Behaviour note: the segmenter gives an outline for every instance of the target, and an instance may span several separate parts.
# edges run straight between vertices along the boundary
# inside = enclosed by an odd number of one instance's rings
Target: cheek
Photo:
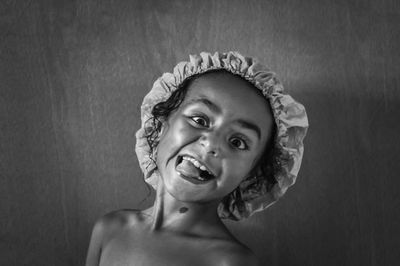
[[[157,162],[167,158],[167,156],[178,152],[180,148],[189,143],[195,139],[195,133],[194,129],[187,125],[184,121],[179,120],[177,121],[171,121],[174,123],[170,123],[164,126],[162,132],[157,149]]]
[[[256,155],[250,155],[246,156],[238,156],[237,158],[233,158],[229,160],[229,164],[224,168],[229,169],[230,175],[234,177],[234,182],[238,184],[242,181],[247,178],[252,171],[255,165],[256,165],[257,159]]]
[[[190,138],[193,136],[193,130],[189,127],[183,122],[182,121],[178,121],[174,123],[174,124],[167,127],[166,128],[164,132],[160,138],[160,143],[162,142],[166,143],[166,145],[170,146],[174,146],[179,145],[184,143]]]

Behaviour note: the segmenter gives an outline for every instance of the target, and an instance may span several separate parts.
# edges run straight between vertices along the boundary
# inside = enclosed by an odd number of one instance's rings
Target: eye
[[[191,116],[191,120],[195,122],[198,125],[202,127],[207,127],[208,125],[209,124],[207,119],[201,116],[193,116],[192,118]]]
[[[243,150],[247,150],[248,148],[248,146],[244,140],[240,138],[236,137],[232,138],[231,138],[230,142],[232,146],[236,148],[236,149]]]

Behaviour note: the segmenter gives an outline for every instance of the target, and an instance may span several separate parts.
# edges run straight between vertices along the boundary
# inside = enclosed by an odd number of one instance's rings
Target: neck
[[[160,179],[157,189],[155,202],[152,208],[145,211],[153,217],[151,227],[152,231],[172,231],[187,234],[193,234],[195,235],[204,234],[204,226],[210,228],[223,225],[217,213],[217,208],[219,204],[219,201],[204,203],[183,202],[178,200],[168,193],[165,189],[163,182]]]

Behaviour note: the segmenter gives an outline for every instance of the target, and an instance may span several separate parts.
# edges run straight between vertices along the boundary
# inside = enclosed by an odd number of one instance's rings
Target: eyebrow
[[[257,134],[258,139],[261,139],[261,131],[259,127],[257,125],[247,121],[241,119],[234,121],[240,125],[240,126],[253,131]]]
[[[187,105],[193,103],[202,103],[207,106],[210,110],[216,113],[221,113],[222,111],[220,107],[208,99],[204,97],[200,97],[193,99],[188,102]],[[241,119],[240,119],[233,121],[236,123],[240,125],[241,127],[254,131],[259,139],[261,139],[261,131],[259,127],[255,124],[248,121]]]
[[[220,113],[222,112],[221,108],[214,103],[208,99],[204,97],[199,97],[194,99],[193,99],[189,101],[186,105],[193,103],[202,103],[207,106],[210,110],[216,113]]]

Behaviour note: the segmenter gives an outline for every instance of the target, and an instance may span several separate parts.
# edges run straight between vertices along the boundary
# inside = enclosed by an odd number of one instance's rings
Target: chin
[[[211,179],[205,180],[200,179],[187,176],[180,172],[176,168],[176,163],[170,165],[164,169],[160,169],[161,175],[166,192],[178,201],[185,202],[196,203],[194,202],[205,204],[203,203],[219,201],[226,195],[231,191],[225,186],[221,187],[219,179],[221,177],[216,177]]]
[[[187,181],[178,175],[176,175],[168,180],[164,180],[165,191],[178,201],[184,202],[188,202],[192,203],[196,202],[201,203],[209,202],[215,200],[214,194],[212,191],[211,186],[203,186],[194,184]]]

